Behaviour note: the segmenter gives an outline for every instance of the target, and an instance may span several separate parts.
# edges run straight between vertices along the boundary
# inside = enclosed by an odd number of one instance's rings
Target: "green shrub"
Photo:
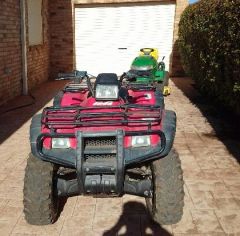
[[[179,25],[179,36],[178,45],[185,71],[195,80],[198,86],[204,93],[214,97],[219,101],[232,108],[240,113],[240,0],[202,0],[195,4],[188,6],[183,13]]]

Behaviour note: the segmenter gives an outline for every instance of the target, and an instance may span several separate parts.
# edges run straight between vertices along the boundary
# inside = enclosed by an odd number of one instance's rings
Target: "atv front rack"
[[[44,109],[42,115],[42,124],[49,128],[68,128],[92,126],[110,126],[114,125],[143,126],[147,126],[149,131],[153,125],[159,125],[162,118],[162,111],[161,106],[154,105],[144,105],[128,104],[130,105],[110,106],[105,106],[83,107],[76,106],[68,107],[49,107]]]

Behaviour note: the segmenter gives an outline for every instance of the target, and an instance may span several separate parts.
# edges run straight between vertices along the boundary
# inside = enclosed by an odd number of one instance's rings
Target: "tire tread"
[[[31,224],[36,225],[44,225],[53,223],[56,219],[57,215],[57,205],[53,196],[53,175],[56,167],[52,164],[47,162],[44,162],[35,157],[30,153],[25,171],[24,186],[24,191],[23,189],[24,197],[23,203],[24,205],[24,212],[26,221]]]
[[[181,219],[183,212],[184,200],[183,177],[183,173],[181,167],[181,163],[177,152],[173,148],[166,157],[155,161],[152,165],[153,171],[153,175],[155,191],[155,205],[154,209],[149,209],[151,215],[154,220],[159,223],[168,225],[177,223]]]

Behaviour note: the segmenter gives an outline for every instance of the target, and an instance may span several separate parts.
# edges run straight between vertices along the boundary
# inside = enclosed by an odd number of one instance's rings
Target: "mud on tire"
[[[154,189],[152,198],[146,198],[147,207],[150,214],[154,221],[160,224],[173,224],[177,223],[181,219],[183,212],[184,201],[183,176],[180,160],[177,152],[173,148],[168,155],[161,159],[154,161],[151,165],[153,185]]]
[[[54,195],[55,183],[55,179],[57,171],[56,166],[50,163],[42,161],[35,157],[30,153],[25,171],[24,186],[24,191],[23,189],[24,197],[23,203],[24,205],[24,212],[26,221],[30,224],[37,225],[44,225],[53,223],[56,220],[58,211],[58,198]]]

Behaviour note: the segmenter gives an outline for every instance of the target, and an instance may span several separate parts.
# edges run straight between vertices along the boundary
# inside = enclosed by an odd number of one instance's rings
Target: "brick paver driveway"
[[[213,117],[203,115],[204,109],[199,110],[198,106],[194,105],[191,101],[196,95],[189,79],[173,79],[171,84],[173,90],[172,95],[166,98],[166,108],[177,111],[178,123],[175,145],[180,155],[184,172],[185,188],[185,203],[183,219],[177,224],[169,226],[158,226],[150,223],[146,211],[144,200],[140,198],[127,195],[121,198],[106,198],[102,199],[89,197],[77,197],[69,198],[64,206],[58,221],[54,225],[46,226],[31,226],[26,223],[23,214],[22,195],[24,171],[29,150],[28,133],[31,116],[39,110],[48,102],[56,91],[62,86],[63,82],[49,82],[33,92],[37,102],[29,107],[6,113],[0,116],[0,224],[0,235],[78,235],[82,236],[99,235],[122,235],[240,235],[240,171],[238,159],[240,150],[239,143],[229,135],[221,136],[221,140],[217,138],[220,131],[231,130],[231,124],[222,124],[220,120]],[[30,101],[25,98],[19,98],[9,104],[10,108]]]

